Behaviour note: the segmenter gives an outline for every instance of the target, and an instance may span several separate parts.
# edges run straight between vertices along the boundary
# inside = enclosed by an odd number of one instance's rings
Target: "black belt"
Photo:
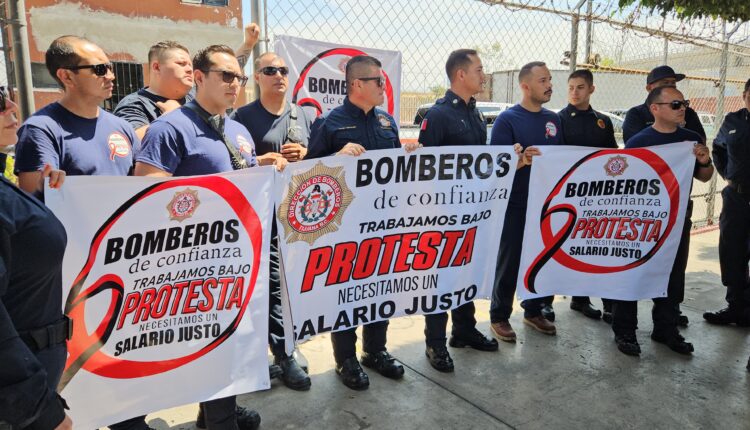
[[[59,344],[71,339],[73,325],[72,321],[66,315],[61,320],[47,326],[31,330],[20,332],[19,336],[32,351],[39,351],[51,346]]]
[[[746,184],[744,184],[738,183],[732,180],[728,180],[728,186],[738,193],[741,194],[750,194],[750,187]]]

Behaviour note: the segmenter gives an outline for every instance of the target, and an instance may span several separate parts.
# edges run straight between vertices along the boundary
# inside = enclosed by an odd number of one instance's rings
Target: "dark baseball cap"
[[[682,80],[687,76],[683,74],[677,74],[670,66],[664,65],[663,66],[659,66],[651,70],[647,77],[647,84],[652,84],[657,81],[667,78],[674,78],[677,82]]]

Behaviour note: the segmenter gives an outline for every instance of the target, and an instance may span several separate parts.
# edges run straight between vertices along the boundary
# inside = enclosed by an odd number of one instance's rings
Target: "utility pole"
[[[31,68],[29,56],[25,1],[23,0],[9,0],[9,22],[12,31],[14,72],[18,93],[17,101],[19,105],[20,112],[22,119],[28,118],[35,111],[33,89],[33,85],[31,75]]]

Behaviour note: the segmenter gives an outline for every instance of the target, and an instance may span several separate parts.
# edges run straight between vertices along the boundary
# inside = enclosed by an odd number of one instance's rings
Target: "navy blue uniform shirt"
[[[670,133],[663,133],[656,130],[652,127],[648,127],[638,133],[626,142],[625,148],[640,148],[666,144],[681,142],[685,141],[702,143],[702,137],[693,131],[680,127],[674,132]]]
[[[40,171],[48,163],[55,169],[63,170],[68,175],[97,175],[124,176],[128,174],[133,164],[133,153],[137,151],[140,143],[129,123],[101,109],[97,118],[84,118],[74,114],[56,102],[41,109],[23,123],[18,132],[19,139],[16,148],[15,173]]]
[[[64,227],[52,213],[41,202],[22,191],[3,178],[0,178],[0,282],[0,376],[0,421],[5,420],[20,428],[53,428],[63,420],[64,412],[55,392],[48,384],[48,372],[55,373],[54,369],[46,368],[17,334],[50,325],[62,320],[62,262],[67,240]],[[60,370],[64,365],[64,354],[58,364]]]
[[[156,104],[160,102],[162,103],[170,100],[150,92],[146,87],[128,95],[121,100],[113,111],[113,114],[127,121],[135,129],[150,125],[155,120],[162,115],[162,111]],[[177,101],[182,105],[188,100],[184,98]]]
[[[586,110],[582,111],[577,109],[574,105],[569,104],[558,113],[560,117],[564,138],[565,144],[569,145],[602,148],[617,148],[617,143],[615,138],[613,125],[611,120],[608,116],[594,110],[591,106]]]
[[[177,176],[187,176],[219,173],[233,170],[229,152],[219,134],[195,112],[188,107],[184,106],[160,117],[150,125],[144,137],[141,149],[137,155],[136,161],[148,164]],[[249,168],[257,165],[252,138],[246,128],[230,118],[226,118],[224,124],[224,134],[247,162]],[[201,109],[194,100],[190,103]]]
[[[713,144],[713,160],[717,170],[721,176],[745,187],[750,187],[750,112],[744,108],[727,115]]]
[[[627,112],[623,125],[623,138],[626,143],[632,137],[642,130],[654,124],[654,118],[648,107],[645,103],[634,107]],[[685,128],[691,130],[701,136],[701,143],[706,143],[706,134],[699,117],[695,111],[691,108],[687,108],[685,116],[686,123]]]
[[[306,159],[317,158],[335,154],[350,142],[359,144],[367,150],[400,148],[397,125],[393,117],[386,112],[378,108],[373,108],[367,113],[350,102],[347,96],[343,104],[333,109],[317,119],[312,126]]]
[[[281,153],[281,146],[286,143],[290,137],[298,139],[297,143],[308,146],[311,126],[312,121],[308,119],[304,109],[297,105],[296,110],[295,130],[291,134],[291,109],[288,103],[280,116],[268,112],[262,105],[259,99],[234,111],[230,117],[244,126],[249,130],[255,144],[257,156],[272,152]]]
[[[560,118],[556,113],[544,108],[538,112],[530,112],[518,104],[501,113],[493,125],[491,137],[491,145],[503,145],[512,146],[516,143],[521,144],[524,149],[529,146],[559,145],[564,144],[564,141]],[[510,205],[526,207],[527,202],[530,172],[530,168],[525,167],[518,170],[515,175],[509,200]]]
[[[425,146],[472,145],[485,145],[487,141],[487,131],[484,118],[476,107],[476,101],[472,96],[468,104],[461,98],[451,91],[447,90],[445,96],[437,100],[433,106],[428,110],[421,124],[419,138],[419,142]]]

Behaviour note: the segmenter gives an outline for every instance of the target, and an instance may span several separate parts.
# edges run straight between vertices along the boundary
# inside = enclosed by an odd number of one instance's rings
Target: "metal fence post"
[[[252,22],[258,25],[260,29],[262,29],[261,24],[261,0],[251,0],[251,22]],[[256,59],[261,55],[261,43],[256,43],[252,53],[252,63],[254,64]],[[254,82],[254,90],[253,95],[256,100],[260,97],[260,92],[258,84]],[[259,41],[267,37],[267,34],[259,34]],[[253,74],[255,71],[253,69]],[[267,47],[267,43],[265,46]]]
[[[569,61],[570,65],[569,69],[571,73],[576,70],[577,62],[578,33],[580,17],[580,9],[586,0],[580,0],[574,8],[575,12],[571,20],[571,42],[570,59]]]
[[[726,30],[726,22],[723,23],[723,34],[724,38],[721,56],[717,100],[714,123],[714,136],[707,136],[707,140],[714,138],[719,129],[720,124],[723,122],[724,114],[725,95],[728,63],[729,37]],[[706,223],[711,226],[714,222],[715,203],[718,174],[715,172],[710,181],[707,199],[707,206]]]
[[[26,27],[26,12],[24,0],[14,0],[9,2],[9,20],[12,30],[13,48],[14,68],[15,76],[18,92],[18,99],[21,117],[24,119],[28,118],[35,110],[33,88],[29,55],[28,38]]]
[[[585,55],[584,62],[588,64],[592,63],[590,60],[591,54],[591,50],[593,38],[593,21],[592,16],[593,4],[593,0],[587,0],[586,25],[586,30],[585,51]]]

